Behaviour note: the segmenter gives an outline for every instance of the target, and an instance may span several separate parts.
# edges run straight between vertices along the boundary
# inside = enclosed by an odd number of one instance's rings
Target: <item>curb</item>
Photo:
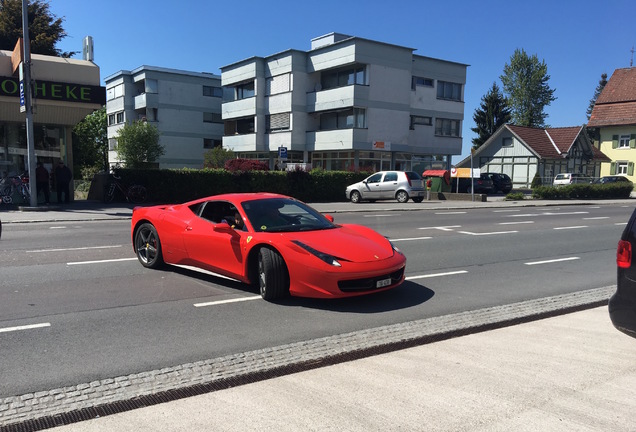
[[[313,369],[466,335],[514,325],[606,305],[609,297],[617,289],[615,285],[584,291],[413,321],[236,354],[177,366],[85,383],[72,386],[0,399],[0,432],[41,430],[157,404]]]

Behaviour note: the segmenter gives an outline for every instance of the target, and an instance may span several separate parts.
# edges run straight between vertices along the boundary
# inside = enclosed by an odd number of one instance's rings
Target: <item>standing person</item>
[[[49,174],[48,170],[44,167],[42,162],[37,162],[36,175],[36,187],[37,197],[39,197],[41,191],[43,192],[46,205],[50,204],[49,179]]]
[[[72,174],[70,169],[66,166],[62,160],[60,160],[55,170],[56,185],[57,197],[58,203],[62,203],[62,195],[64,195],[64,203],[68,204],[70,202],[69,191],[70,182],[72,179]]]

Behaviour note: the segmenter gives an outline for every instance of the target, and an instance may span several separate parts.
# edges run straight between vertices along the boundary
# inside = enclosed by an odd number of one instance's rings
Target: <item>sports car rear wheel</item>
[[[258,277],[260,292],[263,299],[270,301],[287,295],[289,291],[289,277],[285,263],[281,255],[269,248],[263,248],[259,250],[258,259]]]
[[[137,230],[135,236],[135,248],[138,259],[143,266],[149,268],[159,268],[163,263],[161,245],[158,234],[155,227],[149,223],[143,223]]]

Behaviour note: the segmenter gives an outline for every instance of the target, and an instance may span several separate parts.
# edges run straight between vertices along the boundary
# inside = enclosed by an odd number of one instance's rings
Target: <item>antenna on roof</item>
[[[630,69],[633,65],[634,48],[634,46],[632,46],[631,51],[630,49],[631,53],[630,64]]]

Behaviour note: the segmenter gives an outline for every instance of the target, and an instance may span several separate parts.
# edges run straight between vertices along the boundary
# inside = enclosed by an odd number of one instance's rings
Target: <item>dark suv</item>
[[[513,187],[511,179],[507,174],[499,173],[485,173],[492,180],[493,186],[493,192],[501,192],[507,194],[511,191]]]
[[[633,337],[636,337],[636,264],[633,259],[634,246],[636,245],[636,210],[635,210],[623,232],[618,243],[616,256],[617,268],[617,289],[614,295],[609,299],[609,312],[612,322],[617,329]]]

